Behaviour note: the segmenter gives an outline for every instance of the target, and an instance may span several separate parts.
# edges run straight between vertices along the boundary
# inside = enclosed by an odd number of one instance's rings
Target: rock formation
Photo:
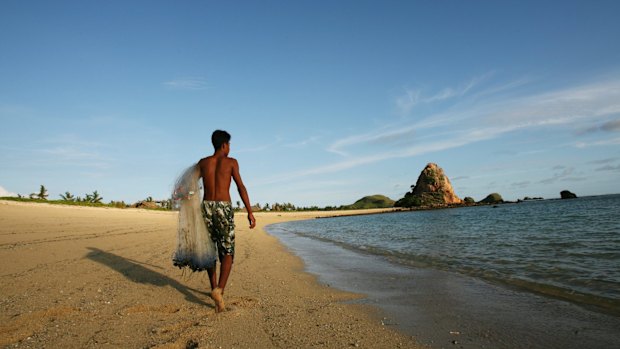
[[[560,194],[562,199],[568,199],[577,198],[576,194],[573,193],[567,190],[564,190],[560,192]]]
[[[484,199],[480,201],[480,203],[487,204],[492,204],[503,203],[504,201],[501,195],[497,193],[493,193],[491,194],[490,194]]]
[[[354,204],[347,206],[347,208],[354,209],[358,209],[381,208],[388,208],[393,207],[395,202],[389,198],[383,195],[377,194],[376,195],[368,196],[362,198],[356,201]]]
[[[427,206],[441,206],[453,204],[460,204],[464,202],[455,194],[448,178],[440,167],[433,163],[428,163],[419,176],[417,181],[411,192],[406,193],[404,197],[396,202],[395,206],[400,207]]]

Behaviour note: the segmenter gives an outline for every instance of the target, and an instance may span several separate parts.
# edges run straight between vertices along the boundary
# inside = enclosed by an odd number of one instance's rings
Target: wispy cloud
[[[616,132],[620,132],[620,119],[616,119],[618,120],[613,120],[605,123],[601,125],[600,129],[603,131]]]
[[[0,197],[16,197],[17,195],[18,194],[9,191],[4,188],[5,187],[0,186]]]
[[[491,96],[466,105],[462,108],[442,110],[427,116],[424,120],[411,123],[397,123],[375,130],[348,136],[329,145],[325,150],[345,156],[341,161],[294,172],[269,179],[273,181],[336,172],[389,159],[409,157],[466,146],[474,143],[497,138],[512,132],[527,130],[574,128],[583,123],[608,118],[610,114],[620,110],[620,79],[617,78],[524,96],[503,97]],[[620,138],[577,143],[579,147],[601,145],[620,144]],[[558,180],[577,180],[581,178],[562,173],[542,181],[548,183]],[[427,99],[438,99],[458,94],[447,92]],[[463,95],[476,84],[472,82],[458,92]],[[608,129],[615,129],[616,123],[605,124]]]
[[[371,132],[363,134],[351,136],[335,142],[328,146],[327,151],[345,156],[349,154],[343,150],[343,148],[354,145],[365,143],[390,143],[407,138],[412,139],[416,126],[409,126],[398,129],[392,129],[381,132]]]
[[[423,90],[417,89],[404,88],[404,93],[395,99],[395,103],[398,110],[401,114],[409,114],[416,105],[425,104],[430,104],[443,101],[457,97],[461,97],[468,93],[473,88],[488,77],[491,74],[486,74],[482,76],[473,78],[468,82],[458,87],[450,87],[444,88],[433,94],[429,95],[425,95]]]
[[[36,154],[41,154],[34,163],[43,164],[50,164],[80,167],[97,171],[110,168],[113,160],[104,154],[111,146],[96,141],[86,140],[78,136],[69,134],[55,136],[39,141],[32,150]]]
[[[598,124],[595,125],[582,130],[578,130],[577,134],[584,134],[598,132],[600,131],[605,132],[620,132],[620,119],[615,119],[617,120],[612,120]]]
[[[517,182],[511,183],[511,187],[516,188],[520,188],[520,189],[528,187],[531,183],[530,181],[520,181],[522,182]]]
[[[315,144],[322,138],[318,136],[312,136],[297,142],[289,143],[284,145],[285,147],[294,148],[299,148],[307,146],[311,144]]]
[[[557,166],[552,169],[559,170],[559,171],[554,173],[551,177],[541,180],[540,183],[548,185],[560,181],[582,181],[588,178],[575,174],[575,169],[572,167]]]
[[[620,165],[606,165],[595,169],[595,171],[616,171],[614,172],[620,171]]]
[[[620,145],[620,137],[616,138],[612,138],[598,141],[585,142],[581,141],[574,144],[575,147],[579,148],[583,148],[601,146]]]
[[[453,182],[461,180],[468,179],[471,177],[469,176],[458,176],[451,179],[452,183]]]
[[[168,88],[178,90],[200,90],[205,89],[208,87],[207,83],[205,79],[201,77],[182,77],[184,78],[179,78],[164,82],[163,85]]]
[[[620,158],[614,157],[613,158],[610,158],[600,159],[587,162],[590,164],[608,164],[614,162]]]

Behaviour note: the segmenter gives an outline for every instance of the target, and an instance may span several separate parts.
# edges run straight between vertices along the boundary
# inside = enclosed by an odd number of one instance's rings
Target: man
[[[247,216],[251,230],[255,227],[256,221],[253,215],[248,194],[240,175],[238,162],[234,158],[228,157],[230,149],[230,134],[221,130],[215,130],[212,135],[212,143],[214,147],[214,154],[200,160],[198,164],[203,182],[204,193],[203,202],[203,213],[209,234],[217,247],[220,263],[220,277],[217,281],[216,266],[207,269],[212,290],[211,295],[216,304],[216,312],[225,311],[225,305],[223,297],[225,287],[231,271],[234,255],[235,243],[234,226],[234,213],[229,191],[232,178],[235,182],[240,196],[247,210]]]

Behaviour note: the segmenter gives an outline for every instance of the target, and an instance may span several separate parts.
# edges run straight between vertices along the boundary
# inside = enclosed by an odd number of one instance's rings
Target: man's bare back
[[[224,201],[231,202],[230,191],[229,193],[233,169],[234,167],[238,168],[238,166],[235,159],[222,156],[213,155],[202,159],[198,163],[200,167],[201,175],[203,181],[204,195],[203,200],[210,201]]]

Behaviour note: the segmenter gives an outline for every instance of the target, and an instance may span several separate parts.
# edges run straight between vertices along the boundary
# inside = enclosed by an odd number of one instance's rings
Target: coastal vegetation
[[[382,208],[431,209],[465,206],[490,205],[505,203],[517,203],[532,200],[543,200],[542,197],[526,197],[517,201],[505,201],[499,193],[491,193],[483,199],[477,202],[471,197],[466,197],[462,200],[455,194],[448,178],[440,167],[430,162],[421,173],[415,185],[411,185],[411,190],[396,202],[385,195],[378,194],[366,196],[348,205],[339,205],[320,207],[315,205],[311,206],[297,206],[289,202],[283,203],[266,203],[262,205],[258,203],[252,206],[253,211],[273,211],[277,212],[298,211],[325,211],[348,210]],[[44,185],[40,185],[38,193],[31,193],[26,197],[18,193],[16,197],[0,197],[3,200],[84,206],[124,208],[137,208],[157,210],[172,210],[176,209],[174,201],[170,198],[161,200],[154,200],[151,196],[131,204],[124,201],[112,201],[105,203],[100,193],[96,189],[91,193],[87,193],[82,196],[77,196],[68,191],[59,195],[60,200],[48,200],[48,190]],[[560,194],[562,199],[576,198],[576,194],[564,189]],[[241,202],[237,200],[235,211],[245,211]]]
[[[59,195],[60,200],[48,200],[49,195],[47,189],[44,185],[40,185],[39,193],[31,193],[27,198],[20,194],[15,197],[0,197],[0,199],[12,201],[42,203],[66,205],[79,206],[102,207],[107,207],[122,208],[135,207],[160,210],[168,210],[172,209],[172,204],[171,199],[159,201],[154,201],[152,196],[131,205],[126,203],[123,201],[115,201],[113,200],[108,203],[104,203],[101,195],[96,189],[91,193],[85,193],[83,197],[74,195],[68,191]],[[144,201],[152,204],[143,205]]]

